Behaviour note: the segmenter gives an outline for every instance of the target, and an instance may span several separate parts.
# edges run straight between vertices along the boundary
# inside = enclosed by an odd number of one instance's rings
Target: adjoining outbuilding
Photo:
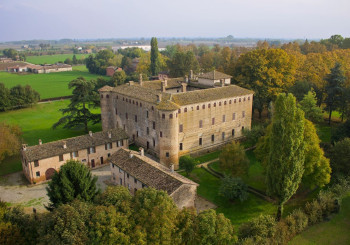
[[[132,194],[134,194],[140,189],[148,187],[152,187],[158,190],[162,190],[168,193],[168,194],[179,208],[188,207],[194,207],[198,184],[175,172],[173,167],[168,168],[144,155],[144,151],[142,147],[139,152],[124,149],[120,149],[110,157],[110,163],[112,175],[112,181],[113,183],[127,187]]]
[[[21,156],[23,172],[30,183],[37,183],[51,179],[52,175],[68,160],[72,159],[80,161],[87,166],[92,168],[107,163],[109,157],[119,149],[124,147],[128,148],[128,137],[122,129],[114,129],[112,130],[94,133],[90,131],[89,134],[43,144],[41,140],[39,140],[39,144],[34,146],[23,145],[21,152]]]

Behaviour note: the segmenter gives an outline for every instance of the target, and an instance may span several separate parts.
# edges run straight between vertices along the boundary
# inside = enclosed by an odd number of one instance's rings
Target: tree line
[[[17,109],[31,106],[37,103],[40,99],[40,94],[29,86],[29,85],[24,86],[20,85],[17,85],[9,89],[2,83],[0,83],[0,111],[3,111]]]

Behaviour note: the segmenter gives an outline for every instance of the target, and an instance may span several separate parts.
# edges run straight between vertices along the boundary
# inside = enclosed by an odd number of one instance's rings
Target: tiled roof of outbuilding
[[[199,75],[198,74],[198,78],[201,78],[214,80],[223,79],[232,78],[232,76],[228,75],[218,71],[214,70],[212,71],[210,71],[210,72]]]
[[[111,138],[108,137],[108,131],[104,131],[93,133],[91,137],[89,134],[66,139],[47,143],[40,145],[30,146],[25,149],[27,150],[22,150],[24,157],[29,161],[44,159],[52,157],[71,152],[89,148],[89,147],[102,145],[124,139],[128,138],[127,134],[121,129],[114,129],[110,130],[111,134]],[[67,147],[63,149],[64,141]]]
[[[128,150],[121,148],[115,153],[111,156],[110,161],[112,163],[131,175],[141,182],[149,187],[155,188],[159,190],[164,190],[170,195],[180,187],[184,184],[193,185],[198,185],[198,184],[190,180],[175,172],[173,172],[168,168],[160,164],[145,156],[141,156],[138,152]],[[132,154],[132,157],[129,155]]]

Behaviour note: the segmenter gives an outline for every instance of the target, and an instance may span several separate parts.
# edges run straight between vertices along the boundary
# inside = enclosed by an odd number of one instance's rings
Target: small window
[[[181,109],[178,109],[178,113],[180,114],[181,113]]]
[[[79,156],[78,151],[74,151],[72,155],[74,156],[72,157],[78,157]]]
[[[222,140],[225,140],[225,132],[222,132]]]
[[[202,109],[205,109],[205,104],[203,104],[202,107]]]
[[[153,147],[155,147],[156,143],[154,138],[153,141]]]
[[[232,136],[236,135],[235,134],[235,129],[232,129]]]
[[[123,98],[123,102],[125,100],[124,96]]]
[[[115,113],[117,116],[118,112],[117,108],[115,108],[115,109]]]
[[[37,171],[36,173],[36,177],[40,177],[40,171]]]
[[[109,95],[107,93],[106,98],[109,98]]]
[[[155,122],[153,120],[153,128],[155,131]]]
[[[227,105],[227,101],[224,101],[224,105]]]
[[[232,100],[229,100],[229,104],[232,104]]]
[[[208,104],[208,108],[211,108],[211,104]]]
[[[152,112],[154,109],[153,105],[151,108]]]
[[[126,113],[126,119],[128,119],[128,113]]]
[[[145,188],[147,186],[144,184],[142,184],[142,188]]]
[[[162,135],[162,131],[160,131],[160,137],[164,136]]]
[[[199,105],[197,105],[197,110],[199,110]]]
[[[245,111],[242,111],[242,118],[245,118]]]
[[[246,101],[246,98],[244,96],[243,101]]]
[[[128,185],[128,190],[130,190],[130,184],[128,182],[127,187]]]
[[[222,117],[222,121],[225,122],[226,120],[226,118],[224,114]]]
[[[59,160],[60,162],[64,160],[63,155],[62,153],[60,156],[59,154]]]
[[[123,183],[123,181],[121,177],[120,179],[120,185],[124,184]]]
[[[180,143],[179,149],[180,151],[183,150],[183,143]]]
[[[216,124],[215,123],[215,118],[212,118],[212,125]]]
[[[250,96],[248,96],[248,102],[250,100]]]
[[[184,108],[184,112],[187,112],[187,108]]]
[[[149,135],[149,127],[146,128],[147,135]]]
[[[219,102],[219,106],[221,106],[222,102]]]
[[[137,184],[137,180],[138,179],[134,178],[134,183]]]
[[[136,131],[136,137],[139,137],[139,133],[140,132]]]
[[[162,116],[162,119],[165,119],[165,114],[163,112]]]
[[[101,93],[101,98],[103,98],[103,95]]]
[[[140,107],[142,107],[142,103],[140,103]]]
[[[135,122],[137,122],[137,115],[135,115]]]
[[[201,119],[199,122],[199,128],[202,128],[203,126],[203,121]]]
[[[216,107],[216,103],[215,101],[213,106]]]
[[[233,113],[232,116],[232,120],[235,120],[236,118],[236,113]]]
[[[199,138],[199,145],[202,145],[202,138]]]
[[[129,174],[127,172],[127,178],[129,178]]]
[[[180,124],[179,127],[179,132],[183,132],[183,124]]]
[[[215,136],[213,134],[211,137],[211,141],[214,142],[215,140]]]
[[[34,167],[38,167],[39,166],[39,162],[40,161],[36,160],[34,162]]]
[[[135,104],[134,100],[133,99],[132,103]]]
[[[170,154],[169,156],[169,152],[166,152],[166,157],[169,158]]]
[[[173,119],[173,114],[169,114],[169,119]]]
[[[107,156],[110,157],[111,155],[109,152]]]
[[[93,153],[97,152],[96,151],[95,147],[90,147],[90,154]]]
[[[236,99],[234,99],[234,103],[236,103]]]
[[[241,102],[241,98],[239,98],[239,102]]]
[[[138,106],[138,101],[136,101],[136,106]]]
[[[150,117],[149,116],[149,112],[147,110],[146,112],[146,118]]]

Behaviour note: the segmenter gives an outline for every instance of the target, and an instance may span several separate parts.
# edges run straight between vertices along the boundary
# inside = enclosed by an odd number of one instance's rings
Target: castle
[[[179,157],[185,154],[206,152],[219,147],[228,142],[241,137],[243,129],[250,129],[251,125],[253,92],[235,85],[230,85],[228,80],[231,76],[215,71],[201,75],[196,78],[191,73],[189,78],[177,78],[160,81],[142,81],[141,75],[139,83],[133,82],[115,87],[106,86],[100,89],[102,127],[104,131],[117,128],[125,130],[131,142],[143,147],[149,153],[159,158],[161,164],[170,167],[173,163],[177,169]]]

